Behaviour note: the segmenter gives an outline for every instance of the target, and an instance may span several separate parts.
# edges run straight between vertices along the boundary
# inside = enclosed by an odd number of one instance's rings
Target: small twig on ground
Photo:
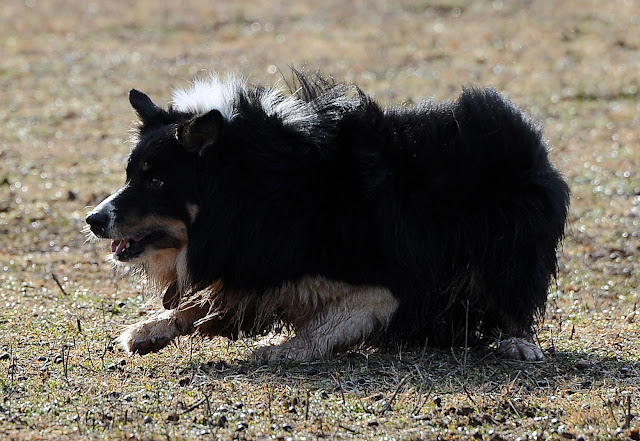
[[[395,389],[391,397],[385,404],[382,408],[379,413],[382,414],[391,409],[392,404],[395,399],[401,388],[406,382],[410,375],[411,374],[407,374],[398,384]]]
[[[106,354],[108,350],[110,340],[107,338],[105,342],[104,348],[102,353],[100,356],[102,367],[103,371],[105,368],[105,361],[104,361]]]
[[[310,392],[308,388],[306,392],[307,398],[306,396],[305,415],[305,421],[308,421],[310,404]]]
[[[182,415],[189,413],[201,406],[201,405],[207,401],[206,395],[205,397],[198,400],[191,405],[182,412]]]
[[[460,385],[462,389],[465,393],[469,399],[474,405],[475,406],[477,406],[477,404],[466,387],[466,385],[457,378],[457,380]]]
[[[346,405],[346,401],[344,393],[344,390],[342,386],[340,375],[338,372],[336,372],[334,377],[337,383],[342,397],[343,405]]]
[[[597,394],[609,412],[610,415],[615,424],[618,425],[617,419],[616,418],[614,412],[613,406],[611,400],[605,400],[599,391]]]
[[[424,388],[420,387],[417,395],[416,402],[412,411],[412,415],[417,416],[426,404],[433,390],[433,384],[430,384],[423,401],[422,396],[423,394],[422,389]]]
[[[65,378],[68,382],[68,362],[70,350],[70,348],[67,344],[63,344],[62,346],[61,353],[62,361],[63,373]]]
[[[53,279],[56,283],[60,290],[63,294],[64,296],[68,296],[68,295],[61,283],[55,274],[56,273],[51,272],[51,275]]]
[[[217,431],[217,429],[214,429],[211,419],[212,417],[211,405],[210,404],[209,395],[203,394],[204,396],[204,400],[206,404],[207,411],[206,418],[207,424],[212,434],[215,434]]]
[[[352,429],[341,424],[338,424],[338,427],[343,429],[351,433],[355,434],[359,433],[356,430]]]
[[[515,406],[511,398],[507,398],[507,402],[518,418],[521,418],[521,414]]]
[[[267,397],[268,403],[267,401],[268,413],[269,421],[271,422],[273,421],[272,414],[271,404],[272,400],[272,392],[271,388],[268,388],[267,393]]]
[[[417,365],[414,366],[421,380],[421,383],[417,392],[416,401],[411,413],[415,416],[419,414],[419,413],[427,402],[430,396],[433,389],[433,384],[431,383],[429,384],[429,388],[423,401],[422,398],[424,385],[426,381],[421,371]]]
[[[463,376],[466,370],[469,348],[468,344],[469,322],[468,316],[469,314],[469,300],[467,300],[465,307],[465,332],[464,347],[462,367]]]
[[[634,416],[631,412],[631,397],[630,395],[626,397],[626,405],[625,422],[623,426],[621,428],[626,429],[630,428],[632,419],[634,418]]]

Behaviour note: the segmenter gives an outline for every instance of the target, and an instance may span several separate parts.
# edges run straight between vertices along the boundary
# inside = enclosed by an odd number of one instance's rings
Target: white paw
[[[126,329],[118,338],[117,341],[128,353],[135,353],[143,355],[153,352],[157,352],[166,346],[176,337],[181,334],[176,324],[174,309],[170,311],[165,311],[147,320],[130,325]]]
[[[304,362],[311,361],[317,358],[321,358],[322,357],[310,348],[304,345],[302,341],[295,337],[281,344],[263,346],[256,349],[253,354],[253,358],[257,363],[262,364],[273,362],[284,362],[288,361],[297,362]]]
[[[544,356],[540,348],[534,343],[521,338],[512,337],[501,341],[498,348],[499,353],[506,358],[524,361],[540,361],[544,359]]]

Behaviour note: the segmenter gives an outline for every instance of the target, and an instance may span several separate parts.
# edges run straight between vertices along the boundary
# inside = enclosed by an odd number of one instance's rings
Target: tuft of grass
[[[523,2],[422,1],[368,2],[259,1],[247,3],[193,1],[113,2],[9,2],[0,11],[3,63],[0,73],[0,303],[0,438],[21,440],[42,439],[400,439],[639,439],[640,392],[638,302],[640,239],[640,156],[638,128],[637,82],[640,36],[628,30],[637,28],[640,5],[625,0],[587,4],[579,0]],[[385,352],[365,350],[340,355],[331,361],[257,367],[246,361],[253,342],[186,338],[156,355],[130,358],[112,343],[124,325],[140,319],[149,289],[135,279],[115,275],[100,244],[87,243],[82,232],[85,212],[122,183],[130,122],[135,118],[126,97],[132,87],[146,91],[158,102],[169,100],[169,88],[182,85],[204,70],[233,71],[249,76],[251,82],[277,83],[279,71],[292,64],[355,82],[383,103],[416,103],[425,98],[453,99],[465,84],[490,85],[505,93],[543,124],[553,150],[551,156],[572,187],[572,204],[566,238],[561,249],[558,280],[551,292],[539,339],[547,357],[541,364],[501,361],[490,351],[390,349]]]

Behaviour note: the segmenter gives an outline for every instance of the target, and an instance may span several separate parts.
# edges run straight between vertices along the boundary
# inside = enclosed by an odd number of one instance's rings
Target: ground
[[[94,2],[29,0],[4,3],[0,11],[0,280],[0,436],[4,439],[395,439],[573,439],[640,438],[640,385],[638,320],[640,232],[640,32],[640,4],[635,1],[416,1],[281,1],[227,2],[158,0]],[[321,71],[357,84],[385,104],[456,98],[463,85],[490,85],[506,94],[541,124],[553,149],[551,157],[573,189],[567,237],[559,251],[559,278],[550,291],[548,309],[538,337],[547,359],[539,363],[507,362],[490,351],[425,350],[356,351],[326,362],[257,367],[245,361],[254,341],[184,339],[157,355],[132,358],[111,343],[124,325],[140,319],[148,289],[134,278],[116,275],[106,259],[108,243],[87,243],[81,230],[86,211],[122,184],[132,113],[126,97],[133,86],[147,93],[158,103],[169,101],[171,87],[183,86],[204,70],[241,72],[252,82],[277,83],[290,65]]]

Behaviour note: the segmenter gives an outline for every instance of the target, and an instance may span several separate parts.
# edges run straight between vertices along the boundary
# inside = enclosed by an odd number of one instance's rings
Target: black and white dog
[[[168,111],[156,106],[147,95],[132,89],[129,99],[140,118],[135,148],[130,153],[124,186],[89,213],[86,219],[94,236],[111,240],[112,260],[140,266],[163,295],[165,311],[127,328],[119,340],[128,351],[142,354],[159,350],[177,336],[196,332],[231,337],[264,335],[280,325],[290,326],[296,336],[254,352],[259,361],[318,359],[365,342],[376,344],[397,340],[442,346],[484,343],[501,339],[500,351],[512,358],[531,360],[544,358],[532,338],[545,307],[549,285],[557,270],[556,249],[563,235],[569,202],[569,188],[548,159],[548,147],[537,127],[514,105],[491,89],[466,88],[456,101],[383,109],[358,88],[296,72],[296,89],[291,95],[268,87],[249,87],[236,77],[197,79],[189,89],[175,91]]]

